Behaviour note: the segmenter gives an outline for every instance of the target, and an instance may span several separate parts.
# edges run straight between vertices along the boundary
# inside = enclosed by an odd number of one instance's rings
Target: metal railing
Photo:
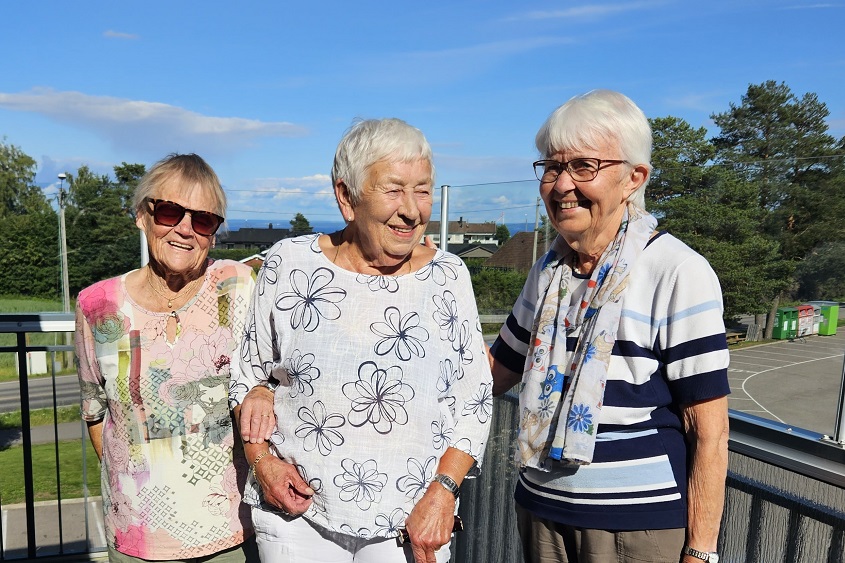
[[[845,448],[821,435],[731,411],[730,455],[726,502],[719,544],[723,561],[751,563],[777,561],[791,562],[845,562]],[[493,425],[481,476],[466,482],[462,492],[460,510],[467,529],[457,535],[453,544],[453,561],[515,563],[521,560],[521,549],[516,530],[512,496],[515,480],[512,452],[517,413],[516,399],[512,394],[494,400]],[[80,550],[67,548],[61,535],[62,518],[53,525],[59,530],[58,545],[41,545],[36,534],[36,493],[32,481],[32,446],[28,396],[29,382],[25,357],[27,352],[44,351],[51,354],[67,350],[70,346],[33,346],[26,343],[26,333],[73,331],[73,315],[42,314],[38,315],[0,315],[0,333],[16,333],[17,345],[0,347],[0,353],[17,352],[20,376],[23,448],[26,497],[27,548],[25,554],[10,554],[0,551],[0,559],[27,560],[98,558],[98,547],[92,547],[86,536],[87,547]],[[55,382],[52,400],[55,408]],[[56,449],[57,466],[61,463]]]

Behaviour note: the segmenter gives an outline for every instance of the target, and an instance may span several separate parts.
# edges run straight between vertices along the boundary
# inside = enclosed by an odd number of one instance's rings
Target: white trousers
[[[261,563],[415,563],[410,544],[398,545],[396,538],[387,538],[365,539],[354,536],[332,532],[315,525],[302,518],[287,519],[278,515],[253,506],[252,517]],[[440,548],[436,553],[437,563],[447,563],[450,559],[450,543]]]

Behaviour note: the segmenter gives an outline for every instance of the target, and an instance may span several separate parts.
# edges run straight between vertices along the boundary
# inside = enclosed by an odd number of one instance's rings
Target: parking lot
[[[729,397],[729,408],[827,435],[834,433],[837,402],[840,395],[845,349],[845,327],[841,327],[838,333],[832,336],[821,336],[815,335],[793,340],[784,340],[752,347],[731,350],[729,376],[732,393]]]

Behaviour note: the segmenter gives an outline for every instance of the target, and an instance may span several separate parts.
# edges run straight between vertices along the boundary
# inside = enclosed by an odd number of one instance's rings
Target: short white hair
[[[379,161],[400,162],[410,162],[418,160],[425,160],[430,164],[432,186],[435,175],[431,147],[422,132],[418,129],[397,118],[358,120],[347,130],[337,147],[332,170],[332,182],[335,186],[340,179],[345,183],[352,203],[357,204],[361,196],[363,183],[370,167]]]
[[[608,90],[594,90],[571,98],[552,113],[537,133],[535,141],[537,149],[544,158],[549,158],[560,151],[578,151],[586,149],[596,149],[607,142],[617,145],[621,153],[620,157],[634,165],[646,165],[651,172],[652,131],[648,121],[641,109],[631,100],[623,94]],[[645,209],[644,193],[649,177],[627,200]]]

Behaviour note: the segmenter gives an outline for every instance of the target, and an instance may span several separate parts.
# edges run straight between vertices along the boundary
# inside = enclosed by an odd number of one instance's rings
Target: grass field
[[[61,499],[79,498],[83,496],[82,444],[84,443],[86,454],[86,478],[89,495],[96,496],[100,494],[100,479],[99,462],[89,440],[58,442],[61,492]],[[0,502],[3,506],[25,502],[23,459],[23,448],[19,445],[0,452]],[[35,497],[35,501],[55,500],[59,497],[56,479],[56,465],[55,444],[41,444],[32,447],[32,461]]]
[[[53,424],[54,420],[52,407],[51,408],[35,409],[30,411],[30,426],[37,426]],[[21,411],[12,411],[14,412],[0,413],[0,430],[11,429],[20,429],[22,426]],[[67,406],[65,407],[59,407],[56,412],[57,423],[72,422],[78,422],[80,419],[80,407],[76,406]]]

